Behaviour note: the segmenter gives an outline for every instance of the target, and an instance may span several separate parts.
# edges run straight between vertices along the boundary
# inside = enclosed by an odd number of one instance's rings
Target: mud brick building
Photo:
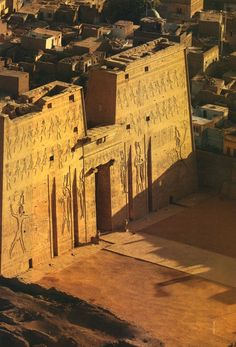
[[[127,221],[140,218],[193,191],[196,187],[196,176],[190,116],[189,90],[186,66],[186,52],[183,46],[169,43],[160,39],[126,51],[106,59],[103,67],[91,70],[85,103],[81,87],[57,81],[24,93],[16,100],[1,102],[0,129],[0,200],[1,274],[11,276],[18,274],[39,263],[47,261],[79,245],[88,243],[96,236],[98,229],[102,232],[123,229]]]
[[[162,3],[161,13],[163,13],[164,17],[164,18],[168,18],[184,20],[188,20],[197,12],[202,10],[204,1],[202,0],[163,0]]]

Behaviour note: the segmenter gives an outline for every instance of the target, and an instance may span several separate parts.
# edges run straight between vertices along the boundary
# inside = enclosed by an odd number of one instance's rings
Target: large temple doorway
[[[110,173],[110,167],[109,163],[104,165],[99,166],[95,175],[95,182],[96,204],[96,215],[97,229],[102,233],[107,232],[112,230],[112,223],[111,200],[111,196]]]

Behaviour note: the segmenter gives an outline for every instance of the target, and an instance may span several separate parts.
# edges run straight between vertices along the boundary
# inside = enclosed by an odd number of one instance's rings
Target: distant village
[[[221,1],[197,0],[163,0],[154,7],[151,2],[146,4],[146,16],[140,19],[139,23],[121,19],[114,23],[110,23],[103,15],[103,9],[106,4],[104,0],[49,1],[37,0],[28,1],[14,0],[2,0],[1,5],[0,44],[0,91],[2,97],[10,95],[16,96],[31,89],[56,80],[82,85],[86,89],[88,73],[95,66],[102,65],[105,58],[139,45],[162,37],[169,41],[184,44],[187,48],[187,55],[192,106],[192,113],[193,125],[196,147],[205,150],[224,154],[230,156],[236,156],[236,21],[236,4],[234,0]]]

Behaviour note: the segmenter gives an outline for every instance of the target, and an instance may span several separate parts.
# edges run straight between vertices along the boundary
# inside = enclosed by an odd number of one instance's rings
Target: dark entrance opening
[[[31,257],[28,262],[29,262],[29,269],[33,268],[33,261]]]
[[[95,175],[95,182],[96,204],[96,215],[97,229],[102,233],[107,232],[112,230],[112,224],[111,201],[111,197],[110,174],[110,167],[109,162],[108,164],[99,166]]]

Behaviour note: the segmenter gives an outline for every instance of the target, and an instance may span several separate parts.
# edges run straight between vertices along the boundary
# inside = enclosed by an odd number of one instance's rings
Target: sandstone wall
[[[88,119],[99,126],[86,130],[83,103],[82,90],[75,86],[69,92],[61,91],[60,86],[58,95],[51,94],[47,97],[41,97],[37,90],[29,92],[32,101],[43,107],[41,111],[14,118],[2,115],[0,125],[2,135],[3,163],[2,196],[2,223],[1,244],[2,248],[1,263],[1,274],[12,276],[53,257],[71,249],[77,245],[90,242],[97,235],[97,229],[104,231],[116,230],[125,227],[127,220],[137,219],[168,204],[170,200],[177,200],[196,189],[197,181],[191,129],[189,94],[185,49],[181,46],[172,46],[135,61],[124,70],[102,70],[93,71],[89,84],[87,100]]]
[[[114,175],[114,182],[119,182],[125,186],[120,193],[117,189],[114,195],[114,206],[118,206],[112,211],[113,227],[120,227],[125,218],[136,219],[142,217],[152,210],[156,210],[168,203],[171,197],[176,200],[194,190],[196,186],[196,181],[195,161],[192,143],[187,75],[185,52],[182,46],[174,46],[142,59],[135,61],[122,70],[110,68],[92,71],[88,87],[87,102],[88,118],[95,124],[97,119],[104,123],[120,125],[121,129],[117,136],[121,142],[114,151],[112,158],[116,159],[111,171]],[[108,87],[106,83],[110,80],[110,89],[112,93],[107,94]],[[116,169],[116,161],[118,161],[120,168]],[[110,113],[106,112],[109,107]]]
[[[3,115],[4,149],[3,168],[4,172],[3,181],[3,195],[2,242],[1,273],[12,275],[26,270],[29,266],[29,262],[31,258],[34,265],[52,257],[56,253],[60,254],[72,247],[75,239],[74,216],[74,200],[78,197],[79,175],[83,167],[80,158],[80,151],[72,152],[74,144],[84,133],[82,97],[82,88],[73,93],[74,102],[67,93],[63,96],[52,98],[43,107],[41,112],[33,113],[12,119]],[[57,238],[57,250],[55,250],[55,238]]]

